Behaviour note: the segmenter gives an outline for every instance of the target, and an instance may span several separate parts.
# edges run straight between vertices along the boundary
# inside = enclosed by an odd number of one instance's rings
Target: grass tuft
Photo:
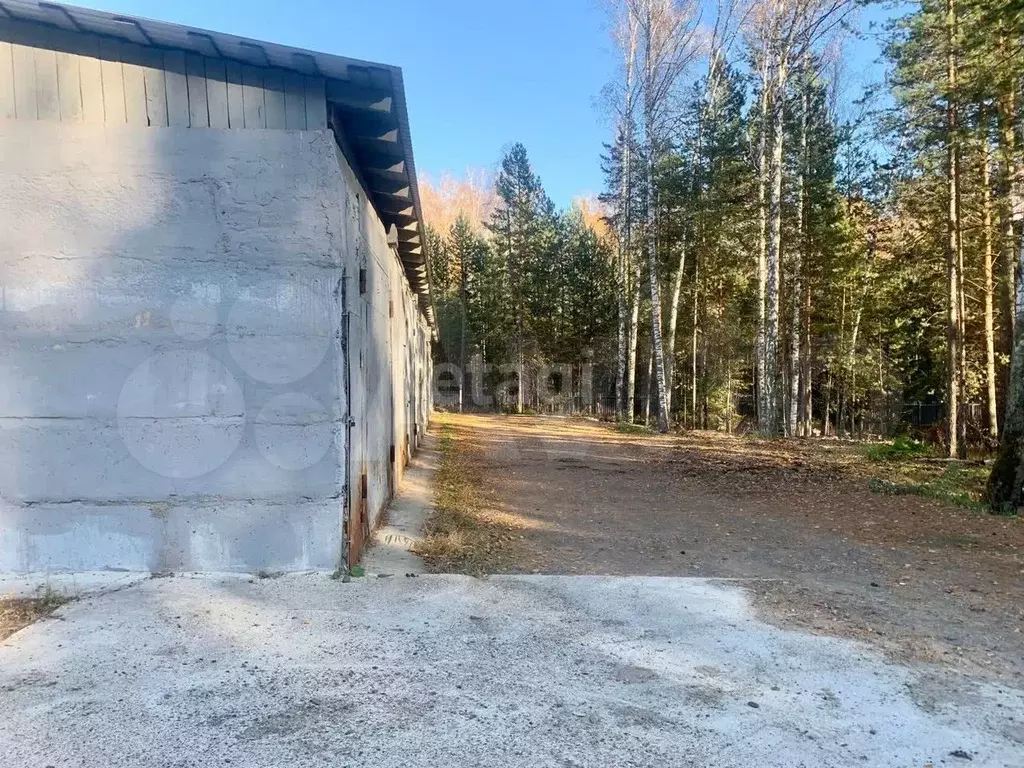
[[[51,585],[47,584],[39,589],[39,597],[35,598],[44,610],[51,612],[71,601],[71,598],[65,594],[54,589]]]
[[[652,430],[645,425],[628,422],[618,422],[615,427],[618,432],[625,434],[651,434]]]
[[[866,453],[868,459],[877,462],[885,462],[902,461],[930,455],[930,449],[922,443],[905,436],[901,436],[890,442],[872,445],[867,448]]]
[[[988,472],[987,467],[950,463],[939,475],[919,481],[910,480],[905,482],[876,478],[869,479],[869,487],[872,491],[888,495],[912,495],[944,501],[974,511],[980,512],[989,509],[983,498],[984,484]]]

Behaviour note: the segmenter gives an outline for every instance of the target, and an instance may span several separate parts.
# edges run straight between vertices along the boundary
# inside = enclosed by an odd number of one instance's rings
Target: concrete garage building
[[[426,426],[430,406],[432,311],[420,229],[420,206],[400,69],[136,18],[43,2],[0,1],[0,570],[232,570],[332,568],[355,561]]]

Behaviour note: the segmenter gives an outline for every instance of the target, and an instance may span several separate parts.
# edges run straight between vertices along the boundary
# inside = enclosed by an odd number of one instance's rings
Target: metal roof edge
[[[427,248],[425,233],[425,226],[418,184],[418,179],[415,162],[405,92],[403,71],[399,66],[385,65],[390,69],[394,84],[398,114],[398,118],[403,147],[408,164],[407,170],[416,217],[419,223],[423,250],[424,264],[428,264],[430,257]],[[428,267],[426,282],[427,288],[423,310],[432,328],[436,325]]]

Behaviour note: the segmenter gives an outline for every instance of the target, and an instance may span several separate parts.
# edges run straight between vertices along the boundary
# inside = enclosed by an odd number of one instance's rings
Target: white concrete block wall
[[[0,360],[0,570],[121,568],[178,569],[334,568],[343,556],[342,524],[347,482],[342,302],[363,259],[376,265],[373,299],[360,343],[372,373],[351,414],[368,432],[360,451],[386,470],[395,420],[390,375],[389,284],[397,258],[327,131],[201,131],[0,121]],[[371,501],[374,518],[389,494],[377,476]]]

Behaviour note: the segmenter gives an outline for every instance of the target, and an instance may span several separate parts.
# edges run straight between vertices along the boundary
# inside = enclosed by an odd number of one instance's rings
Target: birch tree
[[[612,6],[612,37],[621,57],[621,90],[612,100],[616,115],[616,130],[619,150],[620,174],[618,199],[617,246],[616,276],[617,280],[617,312],[616,420],[633,420],[633,388],[635,380],[635,355],[636,337],[635,326],[638,318],[639,298],[633,291],[635,281],[631,245],[632,223],[632,154],[634,135],[635,68],[637,39],[637,19],[633,14]]]
[[[655,182],[655,170],[666,145],[667,124],[671,117],[672,98],[680,78],[699,55],[696,32],[698,15],[695,0],[625,0],[627,12],[637,19],[638,40],[636,68],[640,78],[641,111],[646,174],[646,256],[651,314],[651,339],[656,387],[657,417],[659,431],[668,432],[669,422],[665,358],[663,346],[657,227],[657,192]]]
[[[805,218],[808,142],[809,81],[810,73],[809,57],[805,54],[801,70],[801,81],[799,85],[798,149],[797,192],[795,204],[796,222],[796,243],[793,249],[791,307],[789,377],[790,385],[786,432],[789,436],[797,436],[804,394],[803,387],[807,385],[802,366],[801,342],[804,331],[802,324],[802,304],[804,300],[803,263],[806,258],[806,243]]]
[[[760,170],[764,179],[765,192],[761,215],[766,218],[765,258],[763,283],[764,319],[764,334],[759,334],[758,369],[763,371],[760,382],[759,428],[763,434],[776,435],[782,433],[782,370],[780,366],[780,323],[782,256],[782,194],[784,138],[784,109],[786,89],[793,66],[843,22],[853,8],[853,0],[766,0],[751,15],[748,27],[748,43],[758,60],[762,103],[762,135],[766,140],[765,150],[761,152]]]
[[[737,0],[719,0],[711,33],[706,49],[707,67],[699,100],[697,126],[691,152],[688,184],[691,202],[697,200],[700,185],[699,172],[704,147],[705,125],[716,117],[720,108],[720,91],[728,57],[743,18],[744,6]],[[673,275],[670,293],[669,316],[667,335],[667,351],[666,390],[667,409],[671,412],[679,307],[688,251],[695,251],[687,244],[687,233],[684,227],[676,245],[678,252],[678,263]],[[697,287],[695,283],[695,306]]]

